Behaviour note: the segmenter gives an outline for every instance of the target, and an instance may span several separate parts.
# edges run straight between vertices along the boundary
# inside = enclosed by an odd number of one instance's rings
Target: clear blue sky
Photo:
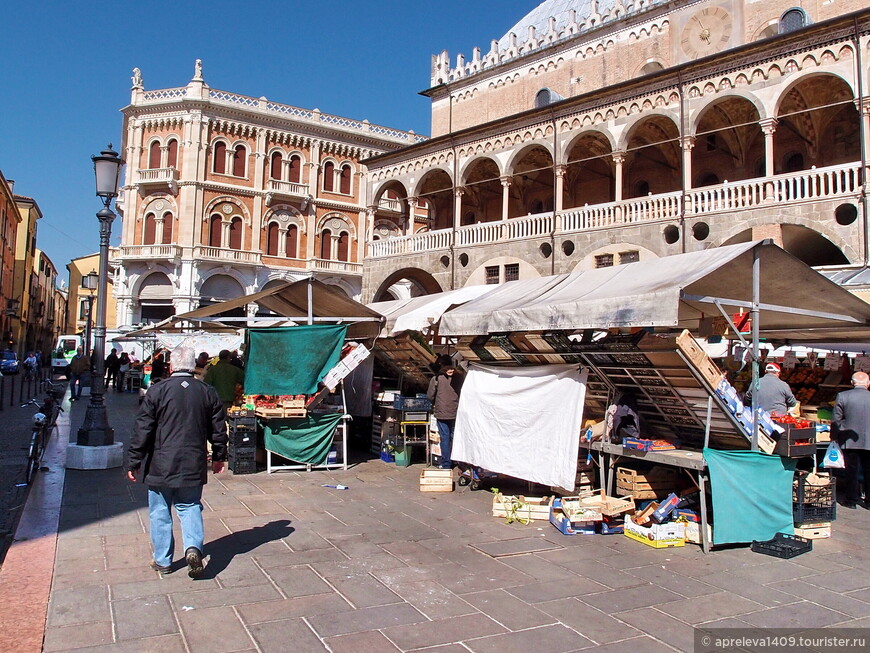
[[[36,198],[45,216],[39,223],[38,246],[49,254],[64,280],[68,261],[98,250],[98,227],[95,213],[101,207],[94,193],[91,157],[108,143],[121,144],[121,108],[129,103],[131,68],[140,67],[146,90],[186,85],[191,80],[195,58],[203,59],[204,78],[211,87],[321,111],[429,135],[429,100],[417,94],[429,86],[431,55],[447,48],[453,61],[459,52],[469,58],[475,45],[488,52],[490,39],[498,39],[541,0],[442,0],[438,2],[383,0],[318,2],[202,0],[122,2],[35,0],[5,3],[0,48],[0,171],[15,182],[15,193]],[[112,244],[119,244],[120,223],[115,221]]]

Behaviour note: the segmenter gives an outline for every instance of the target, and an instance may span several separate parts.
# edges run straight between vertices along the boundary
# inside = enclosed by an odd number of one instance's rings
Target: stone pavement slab
[[[176,573],[163,578],[148,568],[150,549],[144,488],[127,482],[119,470],[67,473],[44,641],[45,651],[185,651],[354,651],[358,653],[421,650],[432,653],[533,651],[539,653],[585,650],[646,652],[691,650],[693,625],[817,625],[870,626],[870,540],[855,535],[870,529],[870,511],[843,511],[830,541],[816,541],[814,552],[792,560],[778,560],[738,546],[704,555],[695,546],[657,551],[621,536],[565,537],[546,523],[510,524],[490,516],[491,495],[466,488],[436,496],[418,493],[419,466],[402,469],[373,459],[346,470],[211,476],[204,492],[207,570],[203,580],[187,579],[179,553]],[[108,396],[118,440],[125,440],[136,405],[134,395]],[[341,483],[351,488],[341,493],[321,487],[322,483]]]

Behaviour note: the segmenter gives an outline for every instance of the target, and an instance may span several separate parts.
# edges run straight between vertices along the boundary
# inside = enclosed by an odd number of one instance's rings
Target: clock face
[[[697,58],[713,54],[726,48],[730,41],[732,33],[732,20],[730,15],[724,8],[715,6],[702,9],[692,14],[685,23],[681,36],[681,46],[684,53],[691,58]]]

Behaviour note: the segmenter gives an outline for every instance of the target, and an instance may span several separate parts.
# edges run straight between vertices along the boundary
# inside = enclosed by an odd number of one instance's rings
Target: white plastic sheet
[[[517,368],[495,367],[472,364],[462,389],[455,428],[452,459],[480,466],[491,471],[543,484],[574,489],[579,443],[588,372],[575,365],[551,365]]]

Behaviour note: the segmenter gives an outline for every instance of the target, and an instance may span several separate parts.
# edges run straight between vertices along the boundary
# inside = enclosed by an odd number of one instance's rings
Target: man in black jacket
[[[846,485],[843,506],[852,509],[862,502],[862,488],[865,502],[870,502],[870,390],[870,376],[864,372],[856,372],[852,376],[853,389],[837,394],[832,421],[832,438],[840,444],[844,454]],[[863,503],[864,507],[870,507],[869,503]],[[859,477],[863,473],[863,484]]]
[[[127,477],[134,482],[140,480],[148,486],[150,532],[154,553],[151,567],[162,574],[171,573],[174,544],[172,528],[172,509],[176,509],[181,526],[189,577],[194,578],[201,576],[204,568],[202,560],[204,539],[201,498],[203,485],[207,482],[208,465],[206,443],[211,442],[213,473],[219,473],[224,470],[227,453],[227,436],[223,403],[213,388],[192,376],[195,365],[195,351],[186,347],[179,347],[172,355],[173,371],[171,376],[148,389],[135,422],[127,458]]]

